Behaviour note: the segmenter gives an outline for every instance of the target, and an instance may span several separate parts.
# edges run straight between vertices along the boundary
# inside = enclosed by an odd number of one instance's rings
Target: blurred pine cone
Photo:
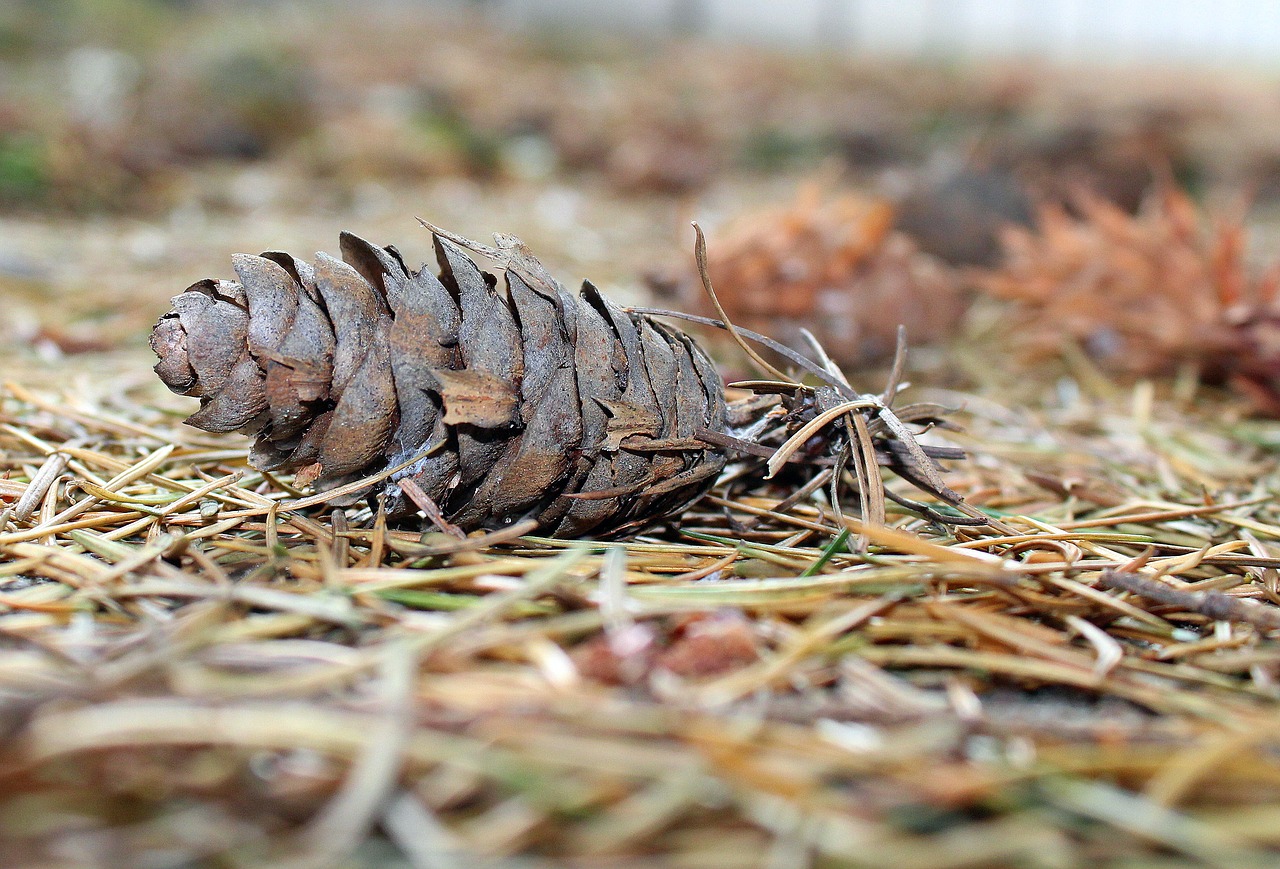
[[[499,527],[529,515],[544,532],[565,536],[616,534],[635,529],[681,509],[711,486],[727,460],[723,451],[693,439],[697,428],[724,429],[725,404],[720,380],[709,358],[685,334],[611,304],[588,282],[576,298],[555,281],[517,239],[500,235],[495,250],[437,231],[433,232],[440,273],[408,269],[394,247],[379,248],[349,233],[340,237],[343,261],[319,253],[313,266],[278,251],[233,259],[239,282],[204,280],[178,296],[151,336],[159,374],[172,391],[201,397],[201,408],[186,421],[208,431],[256,434],[250,461],[255,468],[296,470],[298,483],[326,490],[408,462],[386,485],[388,513],[411,513],[424,492],[450,521],[465,530]],[[465,253],[463,245],[504,264],[506,292]],[[422,491],[405,493],[406,479]]]
[[[1032,356],[1056,355],[1067,342],[1075,343],[1106,368],[1138,375],[1167,374],[1188,363],[1198,365],[1204,377],[1212,381],[1228,380],[1244,390],[1263,411],[1280,412],[1280,311],[1276,270],[1257,279],[1250,274],[1245,252],[1245,229],[1241,222],[1220,220],[1211,229],[1186,193],[1164,184],[1135,216],[1093,194],[1080,194],[1073,203],[1079,217],[1058,206],[1043,206],[1036,229],[1009,227],[1004,236],[1005,262],[1002,268],[980,274],[978,284],[986,293],[1015,302],[1005,330]]]
[[[914,187],[897,203],[895,227],[911,238],[920,249],[953,266],[994,266],[1001,260],[1000,234],[1008,223],[1030,225],[1034,217],[1031,202],[1023,186],[1011,172],[997,168],[966,167],[932,177],[922,172]]]
[[[794,206],[746,215],[722,233],[708,266],[719,298],[735,323],[801,347],[800,328],[810,329],[833,358],[850,368],[891,358],[896,345],[898,325],[904,325],[913,345],[927,344],[949,334],[967,304],[953,271],[931,256],[921,252],[909,237],[893,230],[894,212],[890,203],[845,196],[824,203],[816,186],[803,191]]]

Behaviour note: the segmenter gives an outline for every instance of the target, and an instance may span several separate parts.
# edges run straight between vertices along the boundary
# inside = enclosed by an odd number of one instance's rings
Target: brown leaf
[[[738,613],[725,613],[696,620],[685,626],[679,638],[658,656],[656,665],[685,678],[700,678],[730,672],[753,663],[759,659],[758,643],[751,624]]]

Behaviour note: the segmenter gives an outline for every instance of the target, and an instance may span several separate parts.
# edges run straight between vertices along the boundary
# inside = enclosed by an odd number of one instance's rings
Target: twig
[[[1100,584],[1106,587],[1136,594],[1152,602],[1180,608],[1218,621],[1241,622],[1268,631],[1280,630],[1280,610],[1252,601],[1236,598],[1218,591],[1187,591],[1176,589],[1160,581],[1122,570],[1108,569],[1103,571]]]

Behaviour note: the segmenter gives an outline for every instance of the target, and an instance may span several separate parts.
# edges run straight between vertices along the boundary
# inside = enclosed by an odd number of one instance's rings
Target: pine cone
[[[201,407],[186,422],[203,430],[256,435],[249,462],[261,470],[295,470],[298,483],[328,490],[388,467],[405,466],[386,481],[386,505],[391,516],[419,509],[401,486],[409,478],[438,506],[446,519],[465,530],[499,527],[532,516],[543,532],[563,537],[623,534],[684,508],[711,486],[727,461],[723,450],[694,439],[695,430],[723,430],[726,401],[713,363],[687,335],[642,315],[623,311],[586,282],[577,298],[551,277],[516,238],[499,236],[496,250],[433,229],[440,274],[408,268],[394,247],[379,248],[349,233],[340,236],[343,262],[320,252],[313,266],[280,252],[233,258],[239,282],[203,280],[172,300],[174,309],[157,323],[150,343],[161,360],[154,369],[173,392],[200,397]],[[504,265],[506,292],[466,254],[464,246]]]
[[[1074,202],[1078,218],[1059,206],[1044,207],[1036,229],[1010,228],[1004,235],[1005,261],[1001,268],[978,276],[981,290],[1014,303],[1005,330],[1032,356],[1054,356],[1068,342],[1075,342],[1099,364],[1111,370],[1145,376],[1171,373],[1184,364],[1196,364],[1207,381],[1228,381],[1246,394],[1263,413],[1280,414],[1280,269],[1257,276],[1251,273],[1245,248],[1245,227],[1240,221],[1218,220],[1212,227],[1185,193],[1165,183],[1134,216],[1093,194],[1079,194]]]
[[[967,305],[953,271],[932,256],[922,253],[909,237],[893,230],[894,212],[890,203],[847,196],[824,202],[817,187],[805,188],[794,205],[745,215],[724,233],[710,259],[710,273],[726,311],[737,324],[772,335],[791,345],[802,346],[801,327],[813,332],[830,355],[844,365],[855,367],[892,358],[900,323],[914,342],[928,343],[948,336]],[[688,302],[700,303],[691,295]]]

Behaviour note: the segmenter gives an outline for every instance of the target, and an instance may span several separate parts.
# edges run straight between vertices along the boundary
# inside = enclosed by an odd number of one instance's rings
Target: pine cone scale
[[[215,393],[223,387],[241,356],[238,347],[246,335],[248,316],[245,310],[218,292],[220,288],[216,282],[208,281],[194,286],[174,300],[174,312],[186,335],[187,354],[200,395]]]
[[[610,403],[620,400],[626,379],[626,358],[604,301],[593,284],[583,283],[582,302],[576,319],[575,366],[582,418],[582,438],[579,458],[568,491],[600,491],[614,487],[623,460],[616,454],[611,462],[599,460],[606,444],[610,416],[606,409]],[[617,509],[613,501],[561,498],[551,504],[539,518],[540,522],[555,529],[555,536],[573,537],[581,536],[597,526]]]
[[[549,494],[569,471],[580,445],[583,427],[577,383],[572,366],[573,355],[568,319],[558,306],[559,296],[541,293],[512,268],[506,268],[506,287],[519,328],[522,348],[523,370],[520,385],[520,417],[524,430],[513,438],[503,457],[472,496],[469,503],[459,514],[459,522],[468,523],[478,510],[490,509],[515,516],[545,504]]]
[[[197,381],[197,376],[189,359],[186,334],[177,316],[166,316],[156,323],[150,341],[151,347],[160,359],[155,368],[156,372],[171,389],[188,394]]]
[[[508,305],[495,291],[494,287],[464,251],[446,239],[437,239],[437,250],[443,252],[442,266],[455,285],[461,316],[458,335],[459,346],[465,370],[490,373],[506,382],[513,391],[519,389],[519,381],[523,373],[522,336]]]
[[[392,320],[380,293],[348,265],[323,254],[318,254],[315,266],[317,288],[333,323],[343,325],[336,327],[330,400],[334,402],[334,413],[327,432],[319,447],[317,460],[322,467],[321,485],[339,482],[348,475],[360,473],[380,456],[390,440],[396,404],[386,333]]]
[[[249,318],[242,289],[237,285],[227,282],[201,281],[174,299],[174,311],[165,318],[168,322],[153,335],[152,346],[159,354],[166,347],[183,346],[172,365],[166,364],[166,373],[175,374],[178,383],[186,382],[189,393],[202,397],[202,407],[186,420],[189,424],[215,432],[230,432],[252,427],[266,408],[265,375],[242,349],[247,337]],[[162,363],[169,363],[169,357],[162,356]]]
[[[390,458],[390,464],[400,465],[417,455],[423,456],[407,472],[429,497],[439,500],[459,467],[456,452],[448,447],[451,435],[445,423],[439,373],[453,370],[461,363],[457,347],[461,316],[453,297],[443,283],[425,267],[411,273],[400,264],[404,286],[388,290],[388,299],[394,299],[395,320],[390,332],[392,371],[400,412],[400,424],[394,437],[395,449]],[[394,285],[402,283],[398,273]]]
[[[377,290],[391,310],[397,310],[403,303],[404,287],[401,277],[407,275],[404,263],[392,248],[380,248],[349,232],[341,232],[340,237],[340,250],[343,262],[355,270],[366,283]]]
[[[323,316],[306,297],[298,292],[298,285],[283,267],[265,258],[237,255],[233,259],[233,267],[245,291],[249,312],[248,340],[250,353],[258,359],[265,370],[266,403],[270,413],[270,435],[273,442],[286,441],[299,433],[310,417],[302,391],[298,388],[295,367],[310,370],[311,380],[326,382],[331,378],[327,363],[332,356],[332,344],[316,337],[330,334],[326,328],[300,328],[299,315],[303,301],[309,304],[316,315]],[[292,342],[302,353],[314,347],[315,360],[293,358],[282,345]]]
[[[252,359],[244,358],[236,363],[218,391],[209,402],[185,420],[188,424],[214,432],[242,431],[254,427],[267,406],[264,377],[261,371]]]
[[[458,334],[458,344],[464,372],[488,376],[488,381],[470,381],[456,377],[445,385],[458,384],[461,388],[443,393],[446,422],[459,414],[450,405],[491,395],[501,397],[504,403],[518,397],[523,368],[522,342],[519,328],[506,301],[497,296],[494,286],[460,247],[448,240],[437,236],[435,242],[444,282],[455,291],[461,315]],[[467,498],[488,470],[499,460],[505,450],[505,439],[494,435],[492,430],[512,426],[518,419],[518,404],[511,404],[511,412],[500,418],[485,419],[482,424],[457,424],[455,428],[460,476],[457,491]]]

